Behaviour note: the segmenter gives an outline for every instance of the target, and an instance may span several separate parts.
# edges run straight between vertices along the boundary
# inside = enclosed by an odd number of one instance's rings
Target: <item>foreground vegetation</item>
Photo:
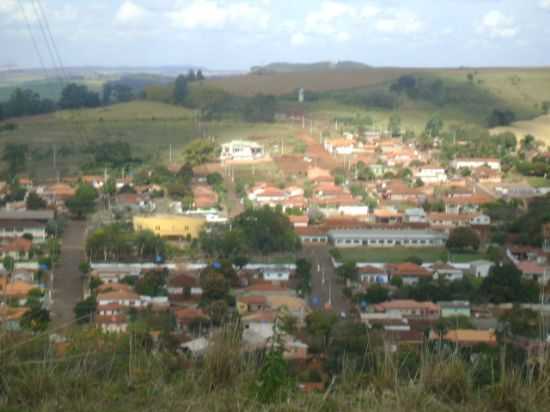
[[[238,336],[229,332],[219,335],[202,359],[192,360],[178,355],[167,347],[158,347],[148,336],[136,330],[125,336],[101,336],[93,329],[83,329],[69,334],[69,343],[51,344],[45,336],[3,336],[0,367],[0,409],[7,411],[33,410],[43,412],[63,410],[92,411],[139,411],[152,410],[161,411],[184,410],[207,411],[433,411],[545,411],[550,400],[550,378],[547,361],[541,369],[532,363],[530,367],[517,351],[509,346],[506,351],[487,348],[473,350],[478,355],[471,357],[472,350],[456,350],[450,351],[425,348],[420,352],[405,352],[399,356],[381,351],[374,338],[360,346],[345,346],[338,352],[339,366],[334,369],[297,376],[292,366],[273,355],[273,351],[263,354],[240,355]],[[297,383],[314,377],[322,379],[326,385],[320,392],[305,394],[297,389]],[[330,338],[340,345],[343,337]]]

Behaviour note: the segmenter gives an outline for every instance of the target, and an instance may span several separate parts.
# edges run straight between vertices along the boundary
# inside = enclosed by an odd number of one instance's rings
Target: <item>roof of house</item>
[[[431,302],[421,302],[413,300],[407,299],[398,299],[396,300],[392,300],[380,303],[375,305],[375,309],[376,308],[380,310],[396,310],[419,309],[425,309],[435,311],[440,311],[440,306]]]
[[[516,262],[516,267],[525,275],[543,275],[545,271],[545,268],[537,263],[533,261],[529,261],[528,260],[524,261],[521,261],[517,263]]]
[[[0,251],[5,252],[20,252],[28,253],[32,248],[32,244],[33,244],[32,240],[24,238],[17,238],[12,241],[6,244],[0,246]]]
[[[266,298],[268,302],[272,309],[277,309],[285,307],[292,311],[301,310],[306,307],[306,303],[303,299],[296,297],[290,296],[286,296],[269,296]]]
[[[267,299],[265,296],[259,295],[249,295],[247,296],[242,296],[237,299],[239,303],[240,302],[249,305],[264,305],[267,303]]]
[[[140,298],[138,294],[131,291],[121,290],[112,291],[101,293],[97,296],[97,301],[112,300],[137,300]]]
[[[208,318],[208,316],[202,309],[190,307],[188,307],[184,308],[176,309],[174,312],[176,319],[181,321],[197,319],[198,318]]]
[[[403,276],[426,277],[432,277],[432,273],[428,270],[423,267],[411,262],[403,262],[405,263],[391,264],[385,265],[392,276]]]
[[[463,329],[449,330],[442,339],[458,343],[472,344],[483,343],[492,345],[496,343],[496,333],[492,330],[485,330]]]
[[[443,200],[446,204],[461,205],[480,205],[490,203],[495,199],[487,195],[481,194],[473,194],[468,196],[463,196],[447,197]]]
[[[292,223],[308,223],[309,220],[308,216],[304,215],[299,215],[301,216],[289,216],[289,221]]]
[[[366,266],[358,267],[358,272],[361,274],[385,274],[385,270],[382,268],[375,267],[375,266],[368,265]]]
[[[33,289],[37,288],[38,286],[32,283],[25,282],[21,281],[16,281],[12,283],[8,283],[5,289],[5,294],[8,296],[14,296],[22,297],[27,296],[29,292]]]
[[[253,313],[250,314],[243,317],[242,320],[246,322],[273,322],[275,321],[277,317],[277,313],[273,311],[269,310],[265,310],[267,311],[260,311]]]
[[[336,139],[331,139],[327,140],[327,144],[328,144],[334,147],[346,147],[353,146],[356,142],[352,139],[338,138],[334,138]]]
[[[287,287],[279,285],[274,284],[270,282],[259,282],[254,284],[253,284],[246,288],[246,291],[251,292],[286,292],[289,290]]]
[[[75,192],[76,194],[76,189],[75,189],[71,186],[65,183],[56,183],[49,186],[48,186],[47,190],[48,192],[57,196],[65,196],[69,197],[74,196]]]
[[[16,212],[2,210],[0,213],[0,220],[18,220],[16,221],[34,220],[38,221],[42,220],[46,221],[54,218],[54,212],[51,210],[37,210],[15,211]]]
[[[4,321],[15,321],[19,320],[28,312],[29,308],[23,307],[0,306],[0,323]]]
[[[384,218],[395,218],[403,216],[395,210],[387,209],[375,209],[373,213],[375,217]]]

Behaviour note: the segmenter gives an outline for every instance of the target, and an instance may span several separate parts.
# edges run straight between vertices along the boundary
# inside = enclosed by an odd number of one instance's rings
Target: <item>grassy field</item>
[[[450,261],[458,263],[462,263],[480,259],[484,256],[477,254],[456,254],[448,255],[446,248],[418,248],[414,249],[408,248],[343,248],[338,250],[341,256],[341,260],[345,262],[352,261],[359,262],[382,263],[400,263],[410,257],[417,257],[427,263],[439,261],[446,261],[450,256]]]
[[[175,162],[183,162],[183,148],[193,139],[208,136],[222,142],[234,139],[253,139],[264,144],[269,151],[276,151],[282,140],[287,150],[292,151],[298,140],[294,137],[296,129],[289,125],[277,123],[269,124],[253,124],[234,119],[219,121],[198,123],[193,111],[172,105],[146,101],[136,101],[102,108],[62,111],[51,114],[17,119],[13,120],[18,126],[16,130],[0,133],[0,146],[9,143],[26,143],[36,155],[29,165],[31,176],[49,178],[56,176],[52,166],[52,149],[55,145],[57,152],[57,165],[61,175],[75,173],[87,158],[81,152],[82,147],[89,142],[124,141],[131,144],[134,155],[141,157],[150,163],[168,163],[170,144],[174,152]],[[236,173],[251,174],[253,168],[244,166]],[[272,168],[265,172],[271,175],[277,171]],[[262,167],[256,167],[254,173],[260,173]]]
[[[530,134],[536,137],[536,139],[541,141],[550,146],[550,115],[543,115],[530,120],[514,122],[511,126],[492,129],[491,132],[496,133],[507,131],[515,133],[518,139],[522,139],[525,135]]]

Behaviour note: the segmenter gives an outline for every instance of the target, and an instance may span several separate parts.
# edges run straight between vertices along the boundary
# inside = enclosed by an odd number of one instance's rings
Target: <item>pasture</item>
[[[550,115],[543,115],[530,120],[516,122],[507,127],[502,127],[491,129],[491,133],[498,133],[508,131],[516,134],[518,140],[522,139],[525,135],[530,134],[534,136],[537,140],[541,141],[548,146],[550,145]]]

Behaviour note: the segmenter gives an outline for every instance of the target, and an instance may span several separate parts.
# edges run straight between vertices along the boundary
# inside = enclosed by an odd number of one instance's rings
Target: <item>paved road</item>
[[[51,316],[54,327],[71,322],[74,318],[74,314],[73,310],[76,303],[82,299],[83,283],[82,278],[78,267],[84,255],[84,249],[86,222],[69,220],[66,226],[62,241],[60,263],[54,270]]]
[[[331,304],[333,309],[339,313],[349,311],[349,304],[342,292],[344,284],[337,282],[336,273],[329,252],[329,247],[325,245],[309,245],[305,244],[303,247],[302,256],[310,260],[312,264],[312,291],[310,299],[310,305],[315,309],[319,309],[324,308],[327,303]],[[319,303],[312,302],[314,298],[318,298]]]

